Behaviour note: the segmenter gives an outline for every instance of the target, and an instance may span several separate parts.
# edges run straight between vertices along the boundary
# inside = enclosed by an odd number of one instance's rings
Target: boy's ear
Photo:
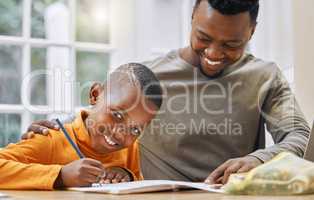
[[[103,84],[102,84],[98,82],[94,83],[91,87],[89,94],[89,101],[90,105],[95,105],[98,99],[100,94],[102,94],[102,93],[104,89],[104,88]]]

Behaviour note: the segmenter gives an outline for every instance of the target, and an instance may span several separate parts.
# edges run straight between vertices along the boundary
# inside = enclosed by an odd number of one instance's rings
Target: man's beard
[[[194,49],[193,44],[192,46],[192,42],[190,42],[190,46],[192,51],[196,54],[197,54],[197,55],[199,59],[199,64],[200,65],[196,66],[199,70],[201,73],[202,74],[209,79],[214,79],[219,77],[223,74],[224,70],[225,69],[223,69],[219,71],[215,74],[214,75],[210,75],[206,74],[206,73],[203,68],[201,62],[201,56],[202,56],[200,51]]]
[[[220,70],[220,71],[213,75],[210,75],[206,74],[206,73],[203,69],[201,65],[197,66],[197,67],[204,76],[205,76],[209,79],[214,79],[219,77],[223,74],[224,70],[225,69]]]

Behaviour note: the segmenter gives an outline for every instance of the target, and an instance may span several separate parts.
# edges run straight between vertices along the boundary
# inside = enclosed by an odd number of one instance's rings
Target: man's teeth
[[[205,58],[205,61],[210,65],[217,65],[221,64],[221,61],[212,61],[207,58]]]
[[[112,141],[109,137],[105,136],[104,136],[107,143],[111,145],[116,145],[116,143]]]

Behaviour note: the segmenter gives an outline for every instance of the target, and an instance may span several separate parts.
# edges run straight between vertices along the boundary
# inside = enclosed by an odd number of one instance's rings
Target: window
[[[21,134],[33,120],[48,118],[73,113],[76,107],[87,105],[86,95],[92,81],[103,81],[111,63],[112,43],[110,35],[110,0],[0,0],[0,148],[11,142],[15,142],[19,140]]]

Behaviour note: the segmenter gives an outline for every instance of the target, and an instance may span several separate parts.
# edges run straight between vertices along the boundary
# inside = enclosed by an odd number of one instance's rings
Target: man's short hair
[[[233,15],[238,14],[244,12],[249,12],[252,22],[256,24],[259,10],[259,0],[207,0],[210,6],[224,15]],[[202,0],[196,0],[195,6],[194,9],[196,9],[199,5]]]

